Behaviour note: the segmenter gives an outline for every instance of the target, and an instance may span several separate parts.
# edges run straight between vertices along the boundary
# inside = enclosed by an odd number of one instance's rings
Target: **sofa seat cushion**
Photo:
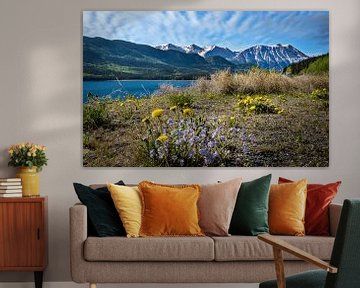
[[[246,261],[253,260],[251,261],[272,260],[273,258],[273,253],[272,246],[260,240],[253,236],[232,236],[230,237],[213,237],[215,245],[215,261]],[[326,261],[330,260],[332,248],[334,241],[334,237],[310,236],[297,237],[295,236],[275,236],[321,259]],[[300,260],[294,256],[287,253],[283,253],[284,260]]]
[[[97,237],[88,237],[84,245],[84,258],[88,261],[214,261],[214,241],[209,237],[160,237],[138,238],[112,237],[101,238]]]

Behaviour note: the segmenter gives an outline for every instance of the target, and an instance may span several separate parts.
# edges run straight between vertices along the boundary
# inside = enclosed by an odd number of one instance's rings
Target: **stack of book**
[[[0,198],[11,197],[22,197],[22,190],[21,179],[19,178],[0,178]]]

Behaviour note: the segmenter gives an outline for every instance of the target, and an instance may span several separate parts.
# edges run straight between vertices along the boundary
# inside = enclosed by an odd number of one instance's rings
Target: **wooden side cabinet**
[[[42,288],[43,272],[47,265],[47,197],[35,197],[33,198],[0,198],[0,271],[30,271],[34,272],[35,280],[35,288]]]

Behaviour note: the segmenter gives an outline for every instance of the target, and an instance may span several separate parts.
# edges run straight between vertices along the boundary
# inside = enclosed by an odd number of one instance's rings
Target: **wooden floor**
[[[258,284],[219,284],[214,284],[98,284],[96,288],[258,288]],[[90,286],[87,284],[78,284],[71,282],[44,282],[43,288],[87,288]],[[22,283],[18,283],[0,282],[0,288],[34,288],[34,284],[29,282]]]

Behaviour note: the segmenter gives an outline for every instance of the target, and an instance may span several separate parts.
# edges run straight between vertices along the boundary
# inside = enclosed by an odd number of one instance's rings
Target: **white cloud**
[[[185,45],[193,43],[203,46],[215,44],[237,49],[256,44],[268,44],[296,42],[303,43],[310,41],[321,43],[325,43],[328,36],[328,14],[316,12],[296,11],[217,11],[85,11],[83,15],[83,34],[90,37],[98,36],[109,39],[119,39],[143,44],[156,45],[167,43],[172,43],[178,45]]]

